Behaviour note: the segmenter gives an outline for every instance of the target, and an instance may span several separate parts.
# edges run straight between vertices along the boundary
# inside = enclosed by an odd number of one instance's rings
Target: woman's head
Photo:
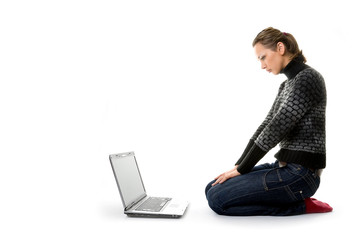
[[[256,54],[261,63],[261,68],[273,73],[274,74],[278,74],[291,60],[296,58],[297,60],[305,63],[306,60],[298,46],[296,41],[292,34],[284,32],[282,32],[275,28],[269,27],[260,32],[256,37],[253,42],[253,46]]]

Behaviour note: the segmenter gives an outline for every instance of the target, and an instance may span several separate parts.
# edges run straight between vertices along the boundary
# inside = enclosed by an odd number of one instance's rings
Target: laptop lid
[[[116,180],[123,203],[126,211],[139,201],[146,196],[146,192],[140,173],[136,160],[134,152],[126,152],[128,153],[113,154],[109,156],[111,164]]]

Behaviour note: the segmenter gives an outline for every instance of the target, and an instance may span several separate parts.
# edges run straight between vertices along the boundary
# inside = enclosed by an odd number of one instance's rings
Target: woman
[[[234,168],[220,175],[208,184],[205,191],[210,208],[219,214],[240,216],[253,215],[274,215],[279,216],[309,213],[329,212],[333,209],[327,204],[310,197],[315,193],[319,186],[322,169],[326,167],[325,134],[325,123],[326,91],[323,77],[314,69],[305,64],[306,60],[299,48],[295,39],[292,35],[270,27],[260,32],[253,41],[253,45],[256,56],[261,64],[261,68],[276,75],[282,73],[288,78],[281,84],[276,98],[267,116],[250,140],[241,157],[236,163]],[[275,156],[277,160],[273,163],[255,166],[264,155],[278,144],[280,145],[280,149]]]

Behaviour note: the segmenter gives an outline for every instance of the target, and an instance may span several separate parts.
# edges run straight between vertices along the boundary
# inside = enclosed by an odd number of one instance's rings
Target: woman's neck
[[[292,79],[294,77],[301,71],[309,67],[309,66],[302,62],[301,59],[296,58],[288,62],[288,64],[282,69],[280,73],[284,73],[287,77],[288,79]]]

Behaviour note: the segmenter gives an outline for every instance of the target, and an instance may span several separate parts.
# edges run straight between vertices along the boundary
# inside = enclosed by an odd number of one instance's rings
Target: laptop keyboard
[[[167,202],[171,200],[171,198],[165,198],[153,197],[149,197],[149,198],[134,210],[141,211],[160,212]]]

